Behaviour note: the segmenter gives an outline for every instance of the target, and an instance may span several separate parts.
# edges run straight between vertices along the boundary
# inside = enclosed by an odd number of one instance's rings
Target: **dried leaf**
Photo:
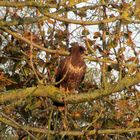
[[[85,36],[90,34],[88,29],[84,29],[82,32],[82,35],[86,35]]]
[[[47,19],[47,22],[51,24],[54,24],[54,20],[50,19]]]
[[[94,32],[94,38],[96,38],[101,37],[101,36],[100,32]]]

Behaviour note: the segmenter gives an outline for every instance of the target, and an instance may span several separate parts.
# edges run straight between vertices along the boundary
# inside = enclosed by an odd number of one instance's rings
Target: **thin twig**
[[[29,55],[30,59],[30,64],[35,75],[39,83],[41,83],[41,82],[38,76],[34,67],[33,60],[33,47],[32,42],[33,44],[32,38],[32,34],[31,32],[30,42],[31,40],[30,49],[30,57]]]

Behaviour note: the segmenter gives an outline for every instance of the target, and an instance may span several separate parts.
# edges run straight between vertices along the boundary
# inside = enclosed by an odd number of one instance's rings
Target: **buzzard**
[[[78,88],[80,84],[83,80],[85,75],[86,69],[86,65],[83,57],[86,51],[86,49],[82,46],[75,46],[70,48],[70,55],[66,57],[62,60],[61,61],[56,74],[56,80],[55,78],[56,83],[59,83],[55,86],[57,87],[62,91],[64,91],[66,93],[73,92]]]

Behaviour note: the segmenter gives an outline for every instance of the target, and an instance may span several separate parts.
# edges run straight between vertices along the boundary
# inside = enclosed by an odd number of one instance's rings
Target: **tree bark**
[[[112,93],[116,93],[128,88],[128,87],[136,85],[139,83],[140,83],[140,73],[138,73],[132,76],[127,76],[125,77],[117,83],[115,84],[107,83],[107,85],[105,89],[99,89],[85,93],[78,94],[74,95],[72,94],[68,95],[68,96],[60,91],[55,87],[51,85],[45,86],[41,86],[28,88],[24,89],[16,90],[12,90],[5,93],[0,93],[0,104],[2,104],[6,102],[6,101],[10,101],[15,100],[21,98],[25,98],[30,95],[35,96],[39,96],[51,98],[52,100],[56,102],[63,103],[63,101],[70,104],[75,104],[90,101],[94,100],[101,97],[111,95]]]

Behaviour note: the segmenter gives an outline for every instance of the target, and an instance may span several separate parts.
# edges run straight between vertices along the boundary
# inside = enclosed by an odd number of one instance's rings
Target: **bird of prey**
[[[86,49],[82,46],[75,46],[70,48],[70,55],[61,60],[56,75],[56,80],[55,78],[56,83],[59,83],[55,86],[57,87],[62,91],[66,93],[73,93],[78,88],[80,84],[83,80],[86,72],[86,64],[85,64],[83,56],[85,55]]]

